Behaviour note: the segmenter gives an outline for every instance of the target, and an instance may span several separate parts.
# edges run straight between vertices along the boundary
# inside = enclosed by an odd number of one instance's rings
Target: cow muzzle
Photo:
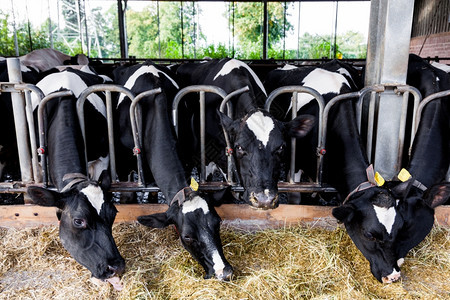
[[[389,275],[382,277],[382,282],[385,283],[392,283],[398,281],[401,277],[401,272],[394,269],[394,271]]]
[[[231,280],[233,274],[233,270],[231,266],[226,266],[224,269],[219,272],[216,272],[215,277],[219,280],[223,281],[227,281]]]
[[[275,192],[268,190],[270,189],[266,189],[262,192],[251,192],[249,198],[250,203],[252,207],[265,210],[269,209],[273,209],[277,207],[278,205],[278,194]]]

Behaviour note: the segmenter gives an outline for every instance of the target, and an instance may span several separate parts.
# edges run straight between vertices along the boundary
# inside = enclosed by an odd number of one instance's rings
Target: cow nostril
[[[401,273],[396,271],[395,272],[389,275],[382,278],[382,282],[385,283],[392,283],[398,281],[401,277]]]
[[[124,272],[124,268],[120,266],[114,265],[108,265],[107,267],[107,271],[111,273],[111,276],[116,276],[114,275],[120,276]]]

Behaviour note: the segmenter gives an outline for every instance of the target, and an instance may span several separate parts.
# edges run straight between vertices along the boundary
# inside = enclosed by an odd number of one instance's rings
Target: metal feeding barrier
[[[401,141],[398,151],[398,160],[401,161],[406,133],[405,129],[409,94],[414,95],[412,125],[410,146],[418,126],[423,108],[428,102],[450,95],[450,91],[440,92],[427,97],[421,102],[420,92],[413,87],[402,85],[377,85],[364,88],[360,91],[337,96],[325,104],[322,96],[313,89],[301,86],[290,86],[278,88],[269,95],[264,109],[269,110],[272,103],[280,94],[291,93],[292,109],[292,118],[297,117],[297,101],[299,93],[308,93],[318,102],[319,112],[319,126],[317,142],[317,173],[314,183],[297,182],[293,181],[295,169],[295,139],[291,139],[291,148],[289,182],[278,182],[279,192],[334,192],[335,189],[322,182],[322,168],[326,142],[328,114],[333,105],[339,102],[351,99],[358,99],[357,106],[357,120],[360,133],[362,129],[362,122],[366,121],[367,131],[367,151],[369,159],[374,148],[377,106],[377,93],[381,93],[388,89],[392,89],[397,93],[403,93],[402,104],[401,128],[398,134]],[[12,183],[0,183],[0,193],[25,193],[27,184],[48,184],[46,156],[46,140],[44,107],[53,98],[73,95],[70,91],[55,92],[45,97],[41,90],[34,85],[17,83],[0,83],[0,92],[23,93],[25,97],[25,108],[29,139],[30,149],[38,149],[37,152],[32,151],[32,168],[30,172],[34,175],[32,180]],[[138,103],[147,96],[160,93],[162,89],[156,89],[144,92],[136,96],[128,89],[122,86],[110,84],[101,84],[89,87],[82,92],[77,101],[77,111],[84,140],[86,145],[86,132],[83,109],[84,103],[91,93],[104,92],[106,101],[111,174],[116,175],[115,157],[111,92],[124,93],[132,102],[129,110],[135,146],[132,152],[137,156],[138,183],[113,182],[111,191],[126,191],[157,192],[160,188],[153,186],[145,186],[141,154],[142,132],[141,116]],[[236,95],[248,91],[248,86],[228,94],[216,86],[191,86],[180,90],[174,99],[172,110],[173,114],[173,125],[178,136],[178,104],[184,96],[190,93],[199,93],[200,113],[201,158],[200,189],[211,191],[221,189],[227,186],[231,186],[232,190],[239,192],[244,190],[240,185],[232,155],[228,155],[227,182],[213,183],[205,181],[206,166],[205,141],[205,93],[213,93],[222,98],[220,111],[232,118],[232,104],[228,101]],[[34,93],[40,101],[38,112],[39,147],[36,146],[35,132],[30,92]],[[227,148],[231,148],[228,133],[224,131]],[[42,174],[37,157],[38,152],[41,158]],[[365,107],[368,111],[366,118],[363,112]]]
[[[413,102],[412,113],[415,117],[417,109],[422,98],[420,92],[415,88],[408,85],[386,84],[382,85],[376,85],[367,87],[360,91],[364,94],[359,97],[357,112],[357,121],[360,134],[362,133],[362,123],[365,118],[366,120],[367,133],[366,146],[367,156],[370,162],[374,163],[374,154],[376,150],[376,134],[378,114],[379,98],[380,98],[378,94],[391,90],[398,95],[402,94],[402,103],[398,136],[398,142],[397,155],[394,167],[396,173],[400,171],[403,158],[405,143],[407,139],[406,135],[409,100],[410,102],[409,95],[413,94]],[[417,127],[416,119],[413,116],[411,128],[410,145],[412,145],[413,138]],[[369,101],[368,105],[367,117],[363,118],[365,102]],[[370,92],[370,97],[368,100],[364,97]]]

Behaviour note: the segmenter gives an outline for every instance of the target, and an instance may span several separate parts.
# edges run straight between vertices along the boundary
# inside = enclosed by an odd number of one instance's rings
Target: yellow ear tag
[[[197,191],[199,187],[199,185],[197,181],[192,177],[191,176],[191,180],[190,187],[191,187],[193,191]]]
[[[411,178],[411,174],[405,169],[403,168],[399,173],[397,176],[400,181],[404,182],[410,179]]]
[[[377,184],[377,186],[383,186],[385,182],[385,180],[377,171],[374,176],[375,180]]]

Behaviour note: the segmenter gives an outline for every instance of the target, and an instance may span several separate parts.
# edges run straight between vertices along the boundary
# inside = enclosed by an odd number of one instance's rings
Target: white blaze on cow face
[[[253,132],[257,139],[266,147],[269,140],[270,134],[274,128],[274,124],[273,120],[269,117],[264,115],[261,111],[257,111],[250,116],[246,122],[248,129]]]
[[[213,267],[216,276],[219,277],[223,274],[223,271],[225,267],[225,265],[218,251],[216,250],[214,250],[212,255],[213,265],[214,263]]]
[[[76,98],[88,87],[86,83],[76,74],[72,72],[65,71],[57,73],[53,73],[47,76],[36,85],[42,90],[45,96],[53,92],[58,91],[62,88],[66,89],[71,90]],[[106,118],[106,108],[104,103],[100,97],[97,94],[93,93],[86,98],[94,107],[94,108]],[[39,99],[35,93],[31,93],[32,105],[33,111],[39,103]]]
[[[202,209],[204,214],[210,213],[209,212],[209,208],[207,203],[204,199],[199,196],[197,196],[192,199],[184,202],[183,204],[182,211],[183,214],[186,214],[190,212],[193,212],[198,209]]]
[[[127,80],[124,86],[129,89],[130,89],[134,86],[137,79],[141,76],[147,73],[151,73],[154,76],[159,78],[159,74],[161,73],[161,74],[165,75],[165,77],[169,79],[176,88],[179,89],[178,85],[172,78],[162,71],[156,68],[155,66],[151,65],[143,65],[132,74]],[[117,107],[119,106],[122,101],[125,97],[125,95],[121,94],[118,101]]]
[[[81,190],[80,192],[86,195],[87,198],[91,204],[96,210],[99,215],[100,215],[101,208],[104,202],[104,197],[102,189],[100,187],[92,185],[89,185]]]
[[[213,80],[215,80],[220,76],[225,76],[231,72],[233,70],[242,67],[248,70],[251,75],[256,83],[266,96],[267,96],[264,86],[260,80],[254,72],[248,65],[241,61],[235,59],[231,59],[223,65],[222,69],[217,73]]]
[[[350,86],[347,80],[343,75],[333,72],[328,71],[323,69],[317,68],[312,71],[303,79],[302,84],[304,86],[309,87],[314,89],[323,95],[329,93],[339,94],[341,88],[345,83],[349,88]],[[297,111],[303,106],[309,103],[313,99],[312,95],[305,93],[299,93],[297,101]],[[291,109],[292,105],[288,108]],[[323,83],[326,82],[326,84]]]
[[[390,234],[394,223],[395,222],[396,212],[394,207],[387,208],[385,207],[381,207],[374,205],[374,209],[379,222],[385,227],[388,234]]]

